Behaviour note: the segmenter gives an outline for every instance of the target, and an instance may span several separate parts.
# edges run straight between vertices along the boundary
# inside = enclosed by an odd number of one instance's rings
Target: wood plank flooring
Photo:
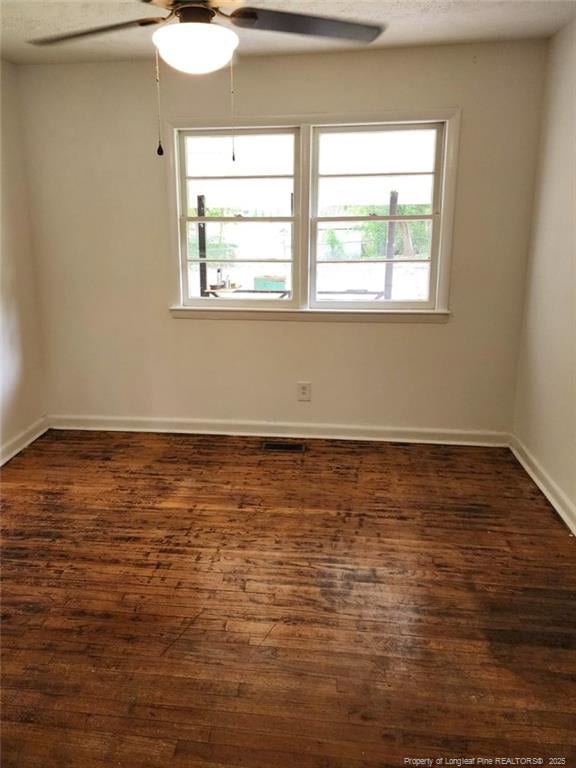
[[[3,528],[3,768],[380,768],[404,766],[406,758],[473,758],[559,757],[576,767],[576,541],[507,449],[311,440],[303,454],[263,454],[258,439],[206,436],[50,431],[6,465],[2,472]]]

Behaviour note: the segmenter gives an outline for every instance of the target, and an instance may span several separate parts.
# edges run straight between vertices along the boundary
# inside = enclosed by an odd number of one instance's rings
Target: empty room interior
[[[2,0],[2,151],[1,372],[2,768],[431,768],[435,766],[576,766],[576,1],[565,0]]]

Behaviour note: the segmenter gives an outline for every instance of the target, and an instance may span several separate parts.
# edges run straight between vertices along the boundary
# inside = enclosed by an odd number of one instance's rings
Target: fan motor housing
[[[206,6],[202,5],[191,4],[176,8],[175,13],[180,22],[189,23],[210,23],[216,14],[214,10]]]

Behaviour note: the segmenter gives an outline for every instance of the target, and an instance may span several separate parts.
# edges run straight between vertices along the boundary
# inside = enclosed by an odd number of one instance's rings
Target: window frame
[[[174,140],[168,149],[168,175],[170,206],[177,225],[173,242],[178,254],[180,295],[177,303],[170,307],[173,318],[321,320],[338,321],[445,322],[450,314],[448,301],[449,293],[452,237],[456,187],[456,174],[460,124],[460,108],[450,108],[413,112],[384,112],[350,115],[314,114],[295,116],[276,116],[245,118],[235,124],[228,118],[193,122],[183,119],[166,125],[173,134]],[[435,176],[433,207],[433,235],[436,258],[431,260],[431,294],[429,302],[383,302],[376,307],[372,303],[348,302],[313,302],[312,283],[312,259],[316,259],[312,249],[312,196],[318,177],[312,175],[312,158],[317,162],[318,152],[312,152],[315,133],[328,128],[336,130],[350,129],[367,130],[383,126],[387,129],[426,127],[432,124],[442,124],[442,141],[437,143],[436,152],[441,151],[442,166]],[[181,214],[182,210],[181,181],[185,176],[182,167],[185,157],[182,151],[183,136],[189,133],[197,134],[275,132],[296,131],[299,141],[295,141],[292,299],[288,300],[239,300],[205,298],[187,299],[184,269],[187,264],[187,253],[182,241]]]

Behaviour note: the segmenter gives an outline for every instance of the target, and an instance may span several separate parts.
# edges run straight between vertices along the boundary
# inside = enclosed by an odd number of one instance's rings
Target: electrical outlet
[[[311,382],[297,382],[297,400],[306,402],[311,401]]]

